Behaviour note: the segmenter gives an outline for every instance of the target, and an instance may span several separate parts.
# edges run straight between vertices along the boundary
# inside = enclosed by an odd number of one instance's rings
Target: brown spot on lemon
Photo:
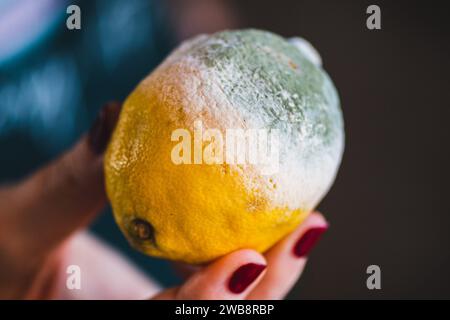
[[[131,221],[130,228],[130,232],[133,238],[138,240],[141,241],[150,241],[155,244],[154,229],[150,223],[142,219],[136,218]]]

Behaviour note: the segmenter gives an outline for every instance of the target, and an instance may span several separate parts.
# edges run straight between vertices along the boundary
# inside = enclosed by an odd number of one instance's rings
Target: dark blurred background
[[[450,24],[446,1],[430,1],[284,0],[190,0],[76,1],[83,9],[83,29],[79,32],[68,32],[64,27],[66,0],[39,0],[49,4],[54,17],[54,26],[43,30],[42,41],[7,65],[0,63],[0,170],[0,182],[19,179],[53,158],[71,145],[90,125],[101,105],[107,100],[123,100],[137,82],[156,66],[179,41],[196,34],[224,29],[249,27],[266,29],[288,37],[301,36],[310,41],[320,52],[326,69],[339,90],[346,127],[346,146],[342,165],[334,185],[319,207],[330,221],[330,230],[312,254],[304,275],[290,295],[290,299],[337,298],[450,298],[450,212],[448,203],[450,116]],[[106,212],[95,221],[92,229],[165,284],[170,285],[179,281],[164,261],[149,258],[131,250],[116,226],[110,212]],[[381,8],[381,30],[368,30],[366,8],[374,3]],[[366,268],[373,263],[381,268],[381,290],[368,290]],[[11,37],[5,28],[0,36]]]

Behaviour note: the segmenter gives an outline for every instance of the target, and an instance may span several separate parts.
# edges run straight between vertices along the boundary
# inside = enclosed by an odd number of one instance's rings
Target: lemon
[[[133,246],[148,255],[197,264],[207,262],[240,248],[249,248],[264,252],[302,222],[327,192],[333,182],[340,163],[344,144],[343,121],[336,89],[322,67],[314,49],[301,40],[289,41],[272,33],[256,30],[239,30],[199,36],[184,43],[169,56],[162,64],[140,83],[126,100],[105,156],[106,187],[117,224]]]

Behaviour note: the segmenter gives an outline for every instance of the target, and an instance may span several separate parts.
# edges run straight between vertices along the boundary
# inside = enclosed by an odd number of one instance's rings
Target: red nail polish
[[[89,144],[92,150],[96,154],[101,154],[105,150],[113,130],[117,121],[120,109],[120,103],[110,103],[102,108],[89,132],[88,139]]]
[[[294,247],[293,252],[296,257],[303,257],[307,256],[310,251],[316,243],[320,238],[323,233],[327,230],[327,227],[319,227],[315,228],[312,228],[305,232],[302,236],[297,242]]]
[[[230,279],[228,284],[229,290],[233,293],[238,294],[244,291],[249,285],[255,281],[262,272],[266,269],[266,265],[253,263],[248,263],[238,268],[233,274]]]

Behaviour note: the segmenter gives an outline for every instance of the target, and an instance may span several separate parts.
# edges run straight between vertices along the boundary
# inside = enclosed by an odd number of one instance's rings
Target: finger
[[[247,295],[263,277],[266,266],[266,262],[263,256],[257,252],[252,250],[244,249],[232,253],[216,261],[194,274],[180,287],[167,290],[155,297],[155,299],[168,299],[197,300],[218,299],[222,300],[235,299],[244,299]]]
[[[328,225],[326,221],[322,215],[318,213],[312,213],[296,230],[274,246],[265,254],[268,264],[266,274],[262,280],[249,295],[248,299],[282,299],[289,291],[301,275],[307,260],[307,256],[312,248],[319,239],[322,233],[327,229]]]
[[[22,182],[12,187],[3,188],[0,194],[0,206],[2,222],[6,230],[14,241],[15,248],[11,251],[38,254],[47,251],[55,246],[75,230],[89,222],[93,217],[105,204],[105,199],[103,176],[103,153],[120,111],[120,103],[111,103],[103,108],[89,134],[84,136],[72,149]]]
[[[181,278],[185,280],[187,279],[193,274],[199,271],[206,266],[202,265],[195,265],[184,263],[178,262],[176,262],[172,264],[175,271]]]

